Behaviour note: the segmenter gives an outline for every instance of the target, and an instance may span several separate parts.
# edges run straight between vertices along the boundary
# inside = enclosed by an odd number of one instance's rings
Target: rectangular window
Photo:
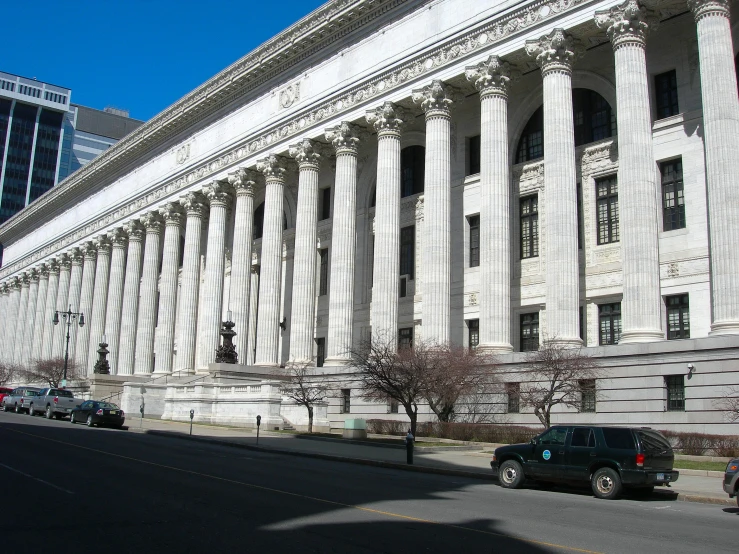
[[[478,267],[480,264],[480,219],[479,215],[476,215],[468,217],[469,229],[469,267]]]
[[[346,414],[350,413],[351,407],[351,393],[350,389],[341,389],[341,396],[340,413]]]
[[[468,320],[469,345],[469,349],[475,349],[479,344],[479,319]]]
[[[521,258],[524,259],[538,256],[538,196],[532,196],[520,199],[521,246]]]
[[[520,319],[520,334],[521,350],[522,352],[539,350],[539,312],[534,312],[536,313],[521,314]]]
[[[398,341],[399,349],[409,348],[412,347],[413,339],[413,327],[407,328],[399,328],[399,334]]]
[[[684,190],[681,159],[669,161],[660,163],[661,181],[661,186],[663,202],[663,231],[669,231],[686,227],[686,223],[684,199]]]
[[[667,411],[685,411],[685,392],[684,375],[665,376],[665,384],[667,391]]]
[[[400,297],[404,299],[407,295],[407,278],[404,276],[400,278]]]
[[[331,218],[331,188],[321,189],[321,216],[320,220],[325,220]]]
[[[468,138],[469,167],[467,175],[474,175],[480,173],[480,161],[481,157],[480,153],[481,137],[479,135]]]
[[[580,411],[583,412],[592,413],[596,412],[596,384],[594,379],[589,379],[587,380],[580,380],[579,384],[581,395],[581,402]]]
[[[410,280],[414,280],[415,258],[415,226],[409,226],[401,229],[400,238],[400,275],[409,275]]]
[[[683,295],[670,296],[666,297],[667,313],[668,340],[683,339],[690,338],[690,328],[689,297],[688,293]]]
[[[620,339],[621,327],[621,307],[620,303],[603,304],[598,306],[599,312],[599,345],[611,345],[618,344]]]
[[[388,409],[387,413],[394,414],[400,413],[399,412],[399,404],[396,400],[392,399],[388,399]]]
[[[520,413],[520,383],[506,383],[507,403],[507,413]]]
[[[588,428],[575,428],[572,433],[571,444],[572,447],[589,448],[593,448],[596,446],[595,437],[592,429]]]
[[[576,188],[577,215],[578,235],[578,250],[583,248],[584,237],[583,236],[584,230],[583,209],[582,188],[580,183],[577,183]]]
[[[597,221],[598,245],[619,242],[619,218],[617,177],[614,175],[596,180]]]
[[[676,81],[676,71],[672,70],[655,76],[655,92],[657,119],[661,119],[675,115],[679,113],[677,84]]]
[[[316,338],[315,341],[317,346],[317,350],[316,367],[323,367],[325,359],[325,338]]]
[[[319,292],[319,296],[327,295],[328,277],[328,249],[320,249],[320,275]]]

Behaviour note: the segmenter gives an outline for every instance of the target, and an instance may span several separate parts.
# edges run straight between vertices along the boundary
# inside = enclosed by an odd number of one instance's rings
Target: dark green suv
[[[617,498],[624,487],[649,492],[656,486],[668,485],[678,479],[679,473],[673,470],[674,456],[670,443],[662,434],[649,428],[634,428],[587,426],[555,426],[536,437],[529,443],[504,446],[496,449],[491,464],[493,471],[498,473],[500,484],[506,488],[519,488],[527,478],[541,484],[589,482],[596,497],[608,499]]]

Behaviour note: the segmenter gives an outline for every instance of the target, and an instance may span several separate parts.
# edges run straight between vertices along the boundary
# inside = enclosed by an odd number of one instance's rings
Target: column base
[[[330,357],[325,359],[324,366],[337,367],[344,366],[348,366],[352,359],[337,357]]]
[[[494,354],[498,354],[513,353],[513,346],[508,343],[484,343],[478,345],[477,350],[485,353]]]
[[[730,335],[739,334],[739,321],[725,320],[725,321],[712,322],[711,330],[708,335]]]
[[[654,342],[665,340],[665,333],[660,329],[643,329],[639,330],[622,331],[618,344]]]

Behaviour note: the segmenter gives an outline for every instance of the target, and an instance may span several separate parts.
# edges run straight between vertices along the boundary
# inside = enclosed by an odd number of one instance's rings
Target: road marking
[[[603,554],[599,552],[536,540],[517,537],[494,532],[419,518],[407,515],[364,507],[287,491],[243,482],[186,469],[175,467],[83,446],[55,439],[48,438],[14,429],[5,429],[9,431],[40,439],[47,442],[54,442],[75,448],[115,457],[152,466],[242,486],[262,491],[275,493],[341,507],[355,509],[361,511],[403,520],[435,525],[447,528],[514,540],[520,542],[586,554]]]
[[[37,481],[49,486],[66,493],[70,494],[74,494],[73,492],[53,484],[41,479],[25,473],[21,471],[1,463],[0,462],[0,467],[3,467],[10,471],[17,473],[26,477]]]

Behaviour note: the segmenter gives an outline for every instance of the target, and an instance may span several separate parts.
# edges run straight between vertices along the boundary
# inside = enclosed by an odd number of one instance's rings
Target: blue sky
[[[53,0],[15,1],[3,3],[3,47],[0,56],[0,70],[73,89],[71,102],[101,109],[109,105],[129,110],[131,117],[148,120],[224,68],[324,3],[324,0],[288,0],[254,1],[210,0],[206,2],[187,0],[81,0],[75,1]]]

